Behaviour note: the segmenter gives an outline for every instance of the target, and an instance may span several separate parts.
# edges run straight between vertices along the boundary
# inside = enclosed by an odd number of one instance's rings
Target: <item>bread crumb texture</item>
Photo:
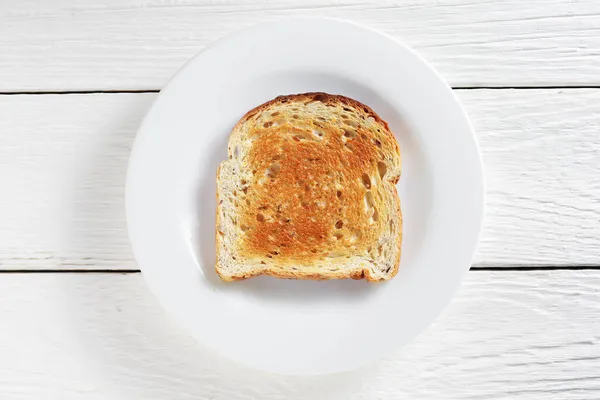
[[[260,275],[299,279],[316,279],[365,278],[371,281],[388,280],[396,274],[399,268],[402,231],[400,201],[396,188],[401,171],[400,149],[387,124],[370,108],[350,98],[322,93],[306,93],[279,97],[248,112],[233,129],[229,140],[228,159],[221,164],[217,176],[217,223],[216,230],[217,272],[224,281],[238,280]]]

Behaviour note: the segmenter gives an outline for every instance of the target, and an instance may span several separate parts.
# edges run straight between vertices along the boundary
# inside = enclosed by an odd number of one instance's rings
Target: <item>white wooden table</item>
[[[305,0],[169,0],[0,0],[0,399],[291,399],[323,400],[340,399],[600,399],[600,2],[595,0],[503,0],[493,1],[451,0]],[[170,75],[186,60],[214,40],[246,25],[289,15],[335,16],[358,21],[400,38],[432,63],[451,83],[473,121],[483,153],[487,177],[487,212],[483,236],[473,267],[455,301],[425,333],[372,368],[328,377],[298,378],[269,375],[239,366],[198,345],[172,322],[146,288],[132,256],[126,232],[123,197],[128,154],[140,120]]]

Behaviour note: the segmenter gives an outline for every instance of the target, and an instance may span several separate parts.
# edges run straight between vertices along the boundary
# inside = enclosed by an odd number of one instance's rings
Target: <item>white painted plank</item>
[[[4,274],[0,280],[0,398],[26,400],[49,399],[209,399],[213,400],[288,399],[292,400],[381,399],[582,400],[600,398],[600,320],[597,315],[600,299],[600,271],[488,272],[469,272],[465,284],[452,304],[430,328],[413,342],[402,349],[393,351],[380,363],[360,371],[325,377],[302,378],[269,375],[234,364],[193,341],[166,316],[146,288],[140,274]]]
[[[411,0],[404,2],[385,0],[370,1],[364,0],[262,0],[250,2],[239,0],[96,0],[75,2],[68,0],[22,0],[0,8],[0,91],[104,90],[125,89],[158,89],[189,58],[215,40],[241,28],[265,21],[292,16],[325,16],[349,19],[383,31],[413,47],[428,60],[454,85],[464,86],[561,85],[583,85],[600,84],[600,1],[536,0],[524,2],[520,0],[479,1],[463,0]]]
[[[502,264],[600,264],[600,90],[549,90],[475,91],[457,91],[474,124],[484,158],[487,192],[487,207],[483,234],[475,261],[481,264],[495,265]]]
[[[127,237],[124,209],[124,187],[128,155],[139,123],[154,98],[155,94],[95,94],[88,95],[0,96],[0,188],[0,269],[121,269],[136,268]],[[557,264],[600,264],[600,180],[597,175],[600,162],[600,90],[479,90],[457,91],[474,123],[483,153],[488,186],[487,209],[483,235],[475,261],[479,265],[503,266],[526,263],[532,265]]]
[[[3,193],[0,199],[0,268],[130,268],[135,267],[127,235],[124,211],[124,191],[127,163],[131,146],[141,119],[155,97],[154,93],[130,95],[10,96],[0,96],[0,163],[0,183]]]

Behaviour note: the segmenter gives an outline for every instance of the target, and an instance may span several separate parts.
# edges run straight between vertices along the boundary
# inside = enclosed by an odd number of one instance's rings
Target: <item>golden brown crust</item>
[[[253,176],[242,180],[240,199],[235,199],[235,222],[244,234],[235,242],[239,254],[250,260],[262,260],[259,266],[234,274],[222,274],[217,261],[217,271],[223,280],[239,280],[261,275],[292,279],[314,279],[318,280],[347,278],[377,281],[394,276],[399,268],[399,250],[401,243],[401,212],[395,184],[399,177],[399,147],[386,122],[369,107],[355,100],[342,96],[317,92],[296,95],[280,96],[249,111],[238,123],[232,132],[232,141],[239,140],[243,132],[243,139],[251,142],[244,160],[245,165],[250,166]],[[393,240],[398,254],[386,271],[386,277],[374,276],[370,268],[336,268],[337,258],[382,251],[376,234],[384,231],[394,223],[398,223]],[[225,248],[222,238],[226,234],[218,229],[223,224],[219,189],[217,193],[217,254]],[[311,114],[313,101],[332,108],[330,120]],[[305,266],[321,262],[328,258],[334,267],[322,268],[318,271]],[[397,163],[398,173],[385,175],[390,162],[393,168]],[[270,118],[263,123],[261,118],[268,113]],[[236,151],[230,148],[230,159]],[[377,175],[380,165],[384,172]]]
[[[389,129],[387,122],[380,117],[377,113],[368,106],[363,104],[358,101],[348,97],[340,95],[334,95],[323,92],[307,92],[307,93],[287,95],[282,95],[264,103],[247,112],[238,122],[233,130],[242,125],[252,117],[261,112],[267,110],[274,104],[284,104],[290,102],[320,101],[326,104],[336,104],[340,103],[355,108],[353,109],[362,110],[367,114],[375,118],[377,122],[385,127],[385,131],[389,134],[391,139],[397,144],[396,139]]]

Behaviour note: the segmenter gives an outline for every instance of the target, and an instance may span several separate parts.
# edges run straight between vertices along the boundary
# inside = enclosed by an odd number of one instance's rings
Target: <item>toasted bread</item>
[[[388,280],[397,274],[401,255],[402,221],[399,198],[396,187],[401,171],[400,150],[397,141],[385,122],[370,108],[355,100],[342,96],[323,93],[306,93],[278,97],[249,111],[232,130],[228,148],[228,160],[221,163],[217,175],[216,256],[216,271],[223,281],[240,280],[259,275],[296,279],[318,279],[365,278],[370,281]]]

